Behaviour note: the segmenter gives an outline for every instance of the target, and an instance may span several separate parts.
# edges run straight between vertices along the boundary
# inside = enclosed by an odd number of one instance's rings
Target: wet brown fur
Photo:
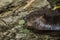
[[[28,15],[25,17],[24,18],[26,22],[26,24],[25,24],[27,28],[32,28],[33,29],[34,28],[40,30],[41,28],[40,23],[37,23],[41,21],[40,20],[45,24],[52,25],[60,25],[60,15],[57,11],[53,11],[50,9],[44,7],[44,8],[39,9],[32,12]],[[36,22],[36,20],[37,20],[37,21]]]

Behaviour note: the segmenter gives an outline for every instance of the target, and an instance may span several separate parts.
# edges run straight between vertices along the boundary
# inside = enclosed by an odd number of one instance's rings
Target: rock
[[[0,7],[2,7],[11,3],[12,3],[13,0],[0,0]]]
[[[40,8],[45,6],[49,4],[50,3],[46,0],[36,0],[34,4],[33,2],[33,7],[35,7]],[[50,5],[49,6],[50,8]]]

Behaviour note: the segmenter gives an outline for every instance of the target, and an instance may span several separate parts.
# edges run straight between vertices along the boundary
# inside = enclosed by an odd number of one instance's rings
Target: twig
[[[28,4],[25,5],[23,9],[25,9],[31,5],[35,0],[31,0]]]

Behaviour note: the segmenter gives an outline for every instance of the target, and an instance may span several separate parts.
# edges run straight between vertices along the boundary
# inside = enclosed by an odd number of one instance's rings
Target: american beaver
[[[32,12],[28,15],[25,17],[24,18],[24,19],[26,22],[25,26],[28,28],[32,29],[43,30],[60,30],[60,26],[59,28],[60,24],[60,13],[56,11],[50,10],[52,9],[47,8],[43,7],[45,8],[38,9]]]

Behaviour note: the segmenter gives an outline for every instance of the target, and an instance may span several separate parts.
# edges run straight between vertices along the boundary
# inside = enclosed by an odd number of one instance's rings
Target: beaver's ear
[[[26,25],[28,26],[32,26],[34,24],[31,22],[27,22]]]

